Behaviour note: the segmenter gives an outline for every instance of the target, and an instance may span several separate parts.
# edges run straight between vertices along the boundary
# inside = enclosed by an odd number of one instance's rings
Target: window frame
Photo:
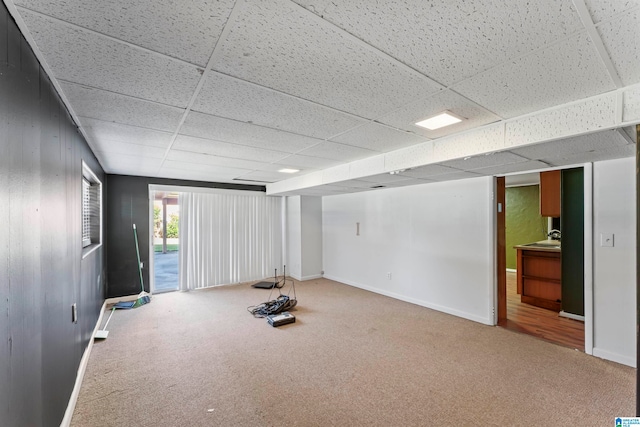
[[[81,193],[81,232],[82,258],[84,258],[97,249],[102,246],[103,238],[102,232],[103,226],[102,183],[88,165],[82,160]]]

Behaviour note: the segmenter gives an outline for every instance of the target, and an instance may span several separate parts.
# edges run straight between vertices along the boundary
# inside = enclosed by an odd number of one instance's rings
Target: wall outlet
[[[392,277],[392,273],[391,272],[387,272],[387,277],[390,281]]]

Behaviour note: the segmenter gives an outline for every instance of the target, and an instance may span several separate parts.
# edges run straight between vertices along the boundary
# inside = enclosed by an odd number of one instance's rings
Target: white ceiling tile
[[[338,2],[329,0],[294,0],[320,16],[445,85],[450,85],[520,55],[564,37],[581,28],[581,23],[570,1],[540,0],[533,2],[509,2],[508,7],[504,2],[493,0],[472,1],[456,0],[423,2],[410,0],[382,2],[359,0]]]
[[[380,152],[387,152],[401,148],[418,144],[427,141],[427,138],[406,132],[392,129],[386,126],[374,123],[370,123],[352,130],[331,139],[331,141],[364,148]]]
[[[442,163],[443,166],[445,166],[466,171],[509,164],[527,162],[528,159],[510,152],[498,152],[496,153],[482,154],[449,161]]]
[[[505,186],[510,187],[540,185],[540,175],[539,171],[534,173],[530,173],[511,175],[505,177]]]
[[[78,116],[148,128],[171,132],[175,131],[181,119],[184,109],[164,105],[106,91],[70,83],[61,82],[62,90],[71,103]]]
[[[347,162],[360,159],[377,154],[377,152],[362,148],[327,141],[326,141],[300,152],[298,154],[306,156],[311,156],[318,157],[340,161]]]
[[[533,54],[499,65],[488,72],[473,77],[453,87],[458,92],[502,117],[510,118],[606,92],[615,88],[587,34],[581,33],[562,42],[552,45]]]
[[[155,176],[166,178],[182,179],[198,181],[213,182],[227,182],[232,183],[237,175],[234,173],[228,174],[223,172],[219,173],[215,170],[208,171],[201,171],[178,169],[169,168],[163,167]]]
[[[233,143],[291,153],[297,152],[322,142],[323,140],[309,137],[237,121],[195,112],[190,112],[180,130],[181,134]]]
[[[505,141],[504,137],[505,131],[504,123],[485,126],[462,134],[458,134],[438,139],[433,142],[433,159],[437,161],[442,161],[470,156],[477,154],[500,150],[504,148]]]
[[[483,108],[450,90],[445,90],[427,98],[409,104],[377,120],[383,123],[433,139],[463,131],[497,121],[500,117]],[[415,123],[444,111],[448,110],[460,117],[465,118],[462,122],[436,130],[429,130],[415,125]]]
[[[400,173],[400,175],[414,178],[419,179],[431,179],[434,175],[439,175],[455,173],[459,172],[459,170],[437,164],[432,164],[409,169]]]
[[[518,155],[534,160],[543,160],[558,157],[567,158],[577,153],[588,153],[628,145],[628,141],[616,130],[609,130],[548,142],[535,144],[509,150]]]
[[[462,171],[458,172],[449,174],[435,175],[429,178],[434,181],[448,181],[464,179],[475,178],[483,176],[473,172]]]
[[[623,95],[623,121],[626,122],[636,121],[640,121],[640,87],[634,89],[625,91]]]
[[[234,177],[251,172],[246,169],[229,167],[219,166],[211,167],[213,166],[202,164],[169,160],[165,160],[162,166],[162,170],[169,169],[198,172]]]
[[[150,170],[157,170],[160,166],[162,162],[162,159],[143,156],[139,156],[127,154],[105,153],[101,153],[101,156],[104,160],[103,166],[108,170],[112,169],[126,170],[128,174],[139,175],[136,171],[141,170],[149,171]]]
[[[274,162],[287,157],[287,153],[235,144],[187,136],[179,135],[176,140],[172,148],[176,150],[189,151],[196,153],[200,153],[248,160],[268,162]]]
[[[281,167],[289,167],[301,169],[313,168],[314,169],[321,169],[335,166],[344,163],[344,162],[337,161],[323,158],[310,156],[300,155],[290,155],[281,160],[276,163]]]
[[[603,24],[598,27],[601,38],[616,69],[620,77],[625,85],[634,84],[640,82],[640,67],[638,66],[640,55],[640,19],[640,8],[619,18]]]
[[[537,161],[526,161],[524,162],[507,164],[503,165],[499,165],[476,169],[472,172],[490,176],[511,173],[533,170],[545,169],[549,167],[549,165],[545,163]]]
[[[167,154],[167,160],[171,160],[183,162],[198,163],[213,166],[223,166],[227,167],[251,170],[259,170],[274,171],[282,168],[282,166],[274,164],[256,161],[246,160],[219,156],[188,151],[184,151],[173,149]]]
[[[322,172],[322,182],[327,184],[334,182],[347,180],[349,179],[350,169],[349,164],[340,165],[325,169]]]
[[[635,126],[630,126],[623,128],[623,131],[629,136],[630,142],[631,140],[633,144],[638,142],[638,136],[637,127]]]
[[[243,15],[236,20],[233,29],[219,47],[219,55],[214,65],[215,70],[363,117],[372,119],[414,100],[424,97],[438,90],[442,87],[399,63],[379,54],[335,27],[318,19],[309,19],[311,13],[288,1],[265,0],[252,2]]]
[[[342,186],[350,188],[360,188],[369,189],[375,184],[373,183],[368,181],[364,181],[356,179],[352,179],[350,180],[342,181],[339,183],[341,187]]]
[[[142,128],[123,124],[104,121],[81,117],[81,121],[80,125],[87,135],[88,138],[94,142],[102,140],[109,141],[117,141],[136,144],[167,148],[171,141],[172,135],[171,133]]]
[[[385,155],[380,155],[374,156],[352,162],[349,164],[350,168],[350,177],[355,178],[362,176],[366,176],[375,174],[380,173],[385,171]]]
[[[385,154],[385,163],[384,167],[386,171],[391,171],[410,168],[433,162],[433,150],[434,146],[433,140],[425,143],[420,144],[403,149],[398,150]]]
[[[385,186],[389,188],[404,187],[409,186],[420,185],[425,184],[431,182],[435,182],[431,180],[417,179],[406,179],[408,180],[396,181],[390,183],[386,183]]]
[[[129,46],[97,34],[75,28],[26,10],[21,8],[21,14],[29,27],[39,49],[45,56],[56,78],[179,107],[185,107],[194,91],[201,75],[197,67]]]
[[[591,15],[593,23],[597,23],[601,21],[606,20],[616,15],[629,10],[640,5],[640,1],[636,0],[584,0]]]
[[[113,167],[105,168],[105,172],[109,174],[118,175],[130,175],[134,176],[155,177],[157,172],[158,167],[144,167],[138,166],[134,168],[132,167]]]
[[[635,144],[629,144],[624,146],[612,147],[592,152],[586,152],[571,154],[563,157],[561,156],[550,154],[552,155],[548,158],[542,160],[550,164],[553,166],[561,166],[579,164],[583,163],[607,160],[630,157],[635,157],[636,153],[636,148]]]
[[[343,186],[339,184],[327,184],[316,187],[307,189],[305,190],[309,191],[317,191],[321,193],[329,195],[334,194],[342,194],[352,192],[350,188]]]
[[[412,180],[412,178],[405,176],[400,175],[396,174],[385,173],[379,174],[371,176],[363,177],[357,179],[363,181],[380,184],[384,184],[397,182],[401,181]]]
[[[532,115],[506,122],[505,137],[505,147],[513,147],[541,141],[563,137],[569,135],[597,130],[614,125],[616,121],[618,104],[615,93],[603,95],[583,102],[576,103],[560,108]]]
[[[152,6],[146,2],[122,0],[111,0],[107,2],[91,1],[88,8],[85,0],[15,0],[16,4],[113,37],[202,66],[206,65],[221,32],[227,20],[235,2],[231,0],[220,0],[213,2],[196,0],[180,3],[179,8],[172,0],[154,0]]]
[[[366,121],[316,104],[220,74],[212,72],[208,76],[193,105],[193,110],[245,122],[317,138],[326,139],[367,122]]]
[[[102,139],[94,141],[95,149],[108,157],[111,153],[118,154],[125,154],[163,159],[166,149],[161,147],[128,143],[119,141],[113,141]]]

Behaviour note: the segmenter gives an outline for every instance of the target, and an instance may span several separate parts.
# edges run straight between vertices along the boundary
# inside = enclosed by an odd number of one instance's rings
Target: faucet
[[[561,233],[560,231],[556,229],[552,229],[547,235],[550,239],[555,240],[561,240]]]

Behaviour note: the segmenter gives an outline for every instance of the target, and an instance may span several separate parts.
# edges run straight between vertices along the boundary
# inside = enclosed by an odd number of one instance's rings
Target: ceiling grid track
[[[603,64],[610,76],[616,88],[622,88],[624,85],[614,65],[595,26],[584,0],[572,0],[582,23],[586,30]]]
[[[157,56],[184,64],[193,67],[202,68],[202,65],[196,64],[147,48],[103,33],[89,28],[78,25],[50,15],[21,6],[17,6],[18,9],[25,10],[50,20],[55,21],[67,27],[79,30],[125,45],[128,47],[135,49]]]
[[[216,59],[216,54],[219,48],[226,38],[233,24],[238,17],[245,6],[245,0],[237,0],[228,18],[223,30],[218,39],[211,55],[199,81],[177,126],[176,130],[172,136],[169,144],[161,161],[156,173],[160,172],[178,136],[183,125],[207,79],[209,73],[214,72],[211,70]]]

